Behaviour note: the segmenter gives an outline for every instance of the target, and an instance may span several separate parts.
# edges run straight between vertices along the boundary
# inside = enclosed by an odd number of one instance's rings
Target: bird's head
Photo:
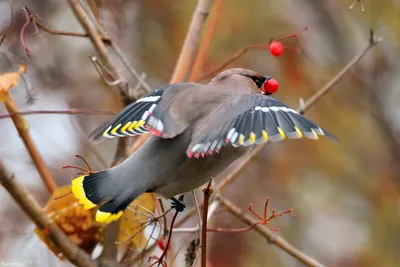
[[[227,82],[232,83],[236,85],[248,87],[253,92],[261,92],[262,94],[269,95],[273,94],[278,91],[279,85],[277,81],[269,76],[264,76],[254,71],[246,69],[240,68],[232,68],[222,72],[213,79],[210,83]]]

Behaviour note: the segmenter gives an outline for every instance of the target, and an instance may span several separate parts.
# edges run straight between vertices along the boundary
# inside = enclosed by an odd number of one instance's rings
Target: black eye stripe
[[[258,88],[262,88],[261,87],[265,81],[265,78],[263,77],[261,78],[257,77],[250,77],[254,82],[257,86]]]

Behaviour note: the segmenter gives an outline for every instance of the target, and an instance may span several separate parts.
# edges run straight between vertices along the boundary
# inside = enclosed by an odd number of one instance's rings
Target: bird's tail
[[[130,203],[130,202],[140,194],[133,194],[127,198],[122,195],[118,187],[111,178],[108,170],[104,170],[96,173],[92,173],[80,176],[72,180],[72,184],[71,188],[74,196],[79,200],[79,203],[83,205],[85,209],[91,209],[101,204],[100,208],[97,210],[95,219],[99,222],[108,224],[119,219],[123,215],[123,211]]]

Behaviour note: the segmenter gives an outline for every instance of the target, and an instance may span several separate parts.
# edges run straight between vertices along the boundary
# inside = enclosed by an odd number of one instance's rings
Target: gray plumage
[[[108,170],[86,176],[83,181],[83,188],[86,196],[91,202],[98,204],[106,200],[105,204],[100,207],[100,211],[114,213],[124,209],[131,201],[144,192],[154,192],[166,198],[187,192],[200,186],[219,173],[256,144],[268,141],[277,141],[286,138],[298,138],[305,137],[317,139],[317,135],[327,135],[334,138],[332,135],[275,99],[260,93],[270,78],[262,76],[254,71],[237,68],[224,71],[214,78],[209,84],[185,83],[171,85],[157,90],[127,107],[104,125],[100,127],[91,134],[90,139],[94,141],[110,138],[142,134],[148,132],[154,133],[145,144],[121,164]]]

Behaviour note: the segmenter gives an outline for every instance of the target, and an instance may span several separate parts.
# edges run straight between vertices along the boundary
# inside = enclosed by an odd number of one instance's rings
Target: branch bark
[[[171,84],[183,81],[187,72],[191,67],[196,54],[200,39],[202,28],[207,17],[211,6],[212,0],[199,0],[194,14],[183,46],[177,63],[172,77],[169,84]]]
[[[57,186],[51,173],[44,161],[33,140],[30,134],[28,124],[23,117],[19,115],[16,115],[11,117],[15,127],[17,130],[25,146],[29,153],[36,168],[37,169],[44,184],[50,193],[54,192]],[[9,94],[7,98],[4,103],[4,104],[9,114],[13,114],[20,113],[14,101]]]
[[[70,240],[56,225],[52,223],[50,219],[42,210],[40,206],[24,187],[16,180],[15,176],[6,169],[2,162],[0,162],[0,183],[8,192],[23,210],[40,229],[49,229],[49,237],[70,262],[80,267],[94,267],[99,265],[94,261],[93,261],[87,253],[83,251]]]
[[[323,267],[325,266],[296,248],[276,233],[266,227],[260,225],[256,225],[253,229],[266,238],[269,243],[274,244],[303,263],[313,267]],[[253,226],[258,222],[248,215],[244,213],[242,209],[237,206],[228,199],[223,196],[216,190],[215,195],[217,199],[226,209],[228,211],[243,222],[248,225]]]
[[[200,76],[204,66],[205,60],[206,62],[208,52],[214,38],[220,19],[222,11],[223,5],[223,0],[215,0],[215,4],[211,12],[210,18],[207,25],[204,36],[202,40],[191,71],[189,77],[189,81],[193,82],[198,80]]]

